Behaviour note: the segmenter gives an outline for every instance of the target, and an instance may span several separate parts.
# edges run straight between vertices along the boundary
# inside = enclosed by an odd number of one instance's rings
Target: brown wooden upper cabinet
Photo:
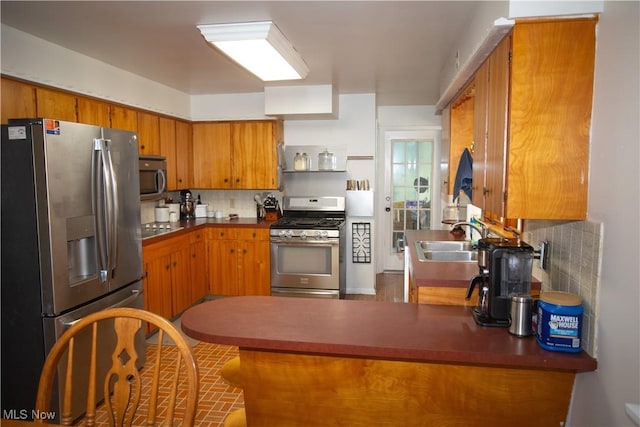
[[[111,108],[110,104],[92,99],[83,97],[77,97],[77,120],[79,123],[83,123],[106,127],[111,127]]]
[[[160,117],[159,122],[160,148],[160,154],[166,157],[167,165],[167,190],[174,191],[189,188],[192,182],[191,176],[192,162],[192,150],[191,125],[185,122],[168,118]]]
[[[454,201],[459,195],[453,194],[458,165],[461,157],[466,148],[473,154],[475,149],[474,134],[474,97],[475,87],[473,81],[450,106],[449,113],[449,120],[451,124],[449,129],[449,157],[451,161],[448,174],[448,193],[453,195]],[[443,111],[443,122],[445,119],[445,114]]]
[[[76,100],[76,96],[71,94],[39,87],[36,87],[36,116],[56,119],[73,122],[77,122]]]
[[[160,144],[160,130],[159,117],[154,114],[143,112],[137,112],[137,119],[138,126],[137,130],[138,134],[139,154],[144,155],[161,155]]]
[[[137,111],[129,108],[117,105],[111,105],[110,111],[110,115],[111,127],[117,129],[125,130],[133,132],[137,132],[138,126]]]
[[[176,169],[175,173],[176,179],[176,185],[175,190],[190,188],[193,184],[193,154],[192,131],[192,126],[190,123],[178,120],[175,124],[176,129]]]
[[[473,77],[474,95],[474,185],[473,203],[483,208],[485,217],[505,223],[518,219],[536,219],[577,220],[586,218],[588,183],[589,143],[595,54],[595,18],[541,20],[517,22],[512,31],[497,47]],[[457,167],[457,160],[450,159],[452,169]],[[451,129],[455,126],[452,113]]]
[[[31,85],[5,78],[1,78],[1,120],[2,124],[7,124],[9,118],[31,118],[36,116],[35,88]]]
[[[193,124],[193,158],[194,188],[237,189],[277,189],[279,184],[277,167],[278,163],[278,144],[282,142],[283,128],[282,121],[269,120],[263,121],[221,122],[197,123]]]

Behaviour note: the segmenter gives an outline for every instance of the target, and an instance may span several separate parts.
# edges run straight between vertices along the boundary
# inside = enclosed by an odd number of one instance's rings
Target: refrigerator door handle
[[[117,247],[117,235],[118,213],[117,188],[108,140],[97,138],[94,141],[94,163],[92,180],[93,186],[93,192],[94,212],[96,213],[98,248],[100,264],[100,282],[106,282],[115,274]]]
[[[118,188],[115,169],[114,169],[110,146],[111,140],[105,140],[105,157],[107,162],[106,167],[109,173],[105,175],[105,179],[109,181],[107,188],[111,188],[106,197],[109,215],[108,220],[109,239],[108,244],[109,251],[108,262],[110,276],[114,277],[117,265],[118,243],[119,204],[118,201]]]
[[[115,303],[103,309],[107,309],[121,307],[127,307],[131,306],[131,303],[137,299],[140,295],[140,291],[136,289],[131,291],[131,295],[122,300]],[[69,328],[80,321],[84,317],[81,317],[76,319],[68,321],[63,323],[65,329]]]

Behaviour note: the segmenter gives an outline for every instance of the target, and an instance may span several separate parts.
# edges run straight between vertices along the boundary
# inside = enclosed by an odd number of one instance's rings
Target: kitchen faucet
[[[454,223],[452,227],[455,229],[457,227],[465,225],[475,230],[480,234],[482,238],[486,238],[488,234],[488,227],[482,223],[478,221],[476,221],[476,223],[481,225],[482,229],[475,224],[470,223],[470,222],[463,221],[461,222]]]

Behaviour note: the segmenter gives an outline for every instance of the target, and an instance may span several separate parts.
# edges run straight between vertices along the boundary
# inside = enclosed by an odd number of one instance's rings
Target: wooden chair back
[[[162,397],[163,420],[166,425],[172,425],[178,398],[179,377],[186,377],[186,395],[184,412],[180,411],[184,427],[193,425],[197,408],[198,392],[198,375],[196,362],[191,348],[186,340],[171,322],[148,311],[132,308],[113,308],[94,313],[82,318],[65,331],[55,344],[47,357],[41,374],[37,396],[35,410],[46,413],[50,410],[52,391],[56,379],[57,369],[62,357],[67,354],[65,378],[57,378],[65,387],[60,396],[61,406],[60,425],[72,425],[72,393],[86,393],[86,406],[85,423],[89,426],[94,425],[96,414],[96,387],[104,387],[105,405],[111,426],[130,426],[139,407],[142,385],[136,363],[138,357],[134,344],[136,334],[147,322],[158,327],[158,347],[154,362],[148,408],[145,425],[156,425],[157,421],[163,341],[166,335],[173,341],[178,349],[178,355],[173,369],[169,396],[166,400]],[[89,373],[88,390],[72,390],[72,383],[74,360],[74,337],[86,328],[91,328],[91,354],[89,360]],[[116,336],[116,345],[111,357],[112,365],[102,383],[96,376],[96,356],[98,344],[98,323],[112,318]],[[46,420],[35,420],[41,424]]]

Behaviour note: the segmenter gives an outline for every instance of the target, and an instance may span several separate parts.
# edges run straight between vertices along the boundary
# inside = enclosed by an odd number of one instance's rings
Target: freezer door
[[[142,282],[137,282],[93,303],[56,318],[45,318],[44,325],[46,346],[48,351],[67,328],[76,321],[91,313],[108,308],[117,307],[124,307],[143,308]],[[89,366],[89,357],[91,346],[91,330],[88,328],[75,337],[75,354],[73,382],[72,386],[74,391],[73,400],[73,419],[80,417],[84,412],[86,395],[84,391],[88,388]],[[116,338],[112,322],[101,322],[98,332],[97,365],[97,379],[104,378],[111,365],[111,356],[116,344]],[[144,365],[146,354],[146,347],[144,327],[136,335],[136,348],[138,360],[136,365],[140,368]],[[59,414],[61,409],[58,397],[62,392],[62,388],[58,384],[58,390],[54,390],[52,407]],[[61,359],[58,369],[58,378],[63,378],[66,372],[66,356]],[[104,398],[103,384],[99,382],[96,388],[97,399],[100,400]]]

